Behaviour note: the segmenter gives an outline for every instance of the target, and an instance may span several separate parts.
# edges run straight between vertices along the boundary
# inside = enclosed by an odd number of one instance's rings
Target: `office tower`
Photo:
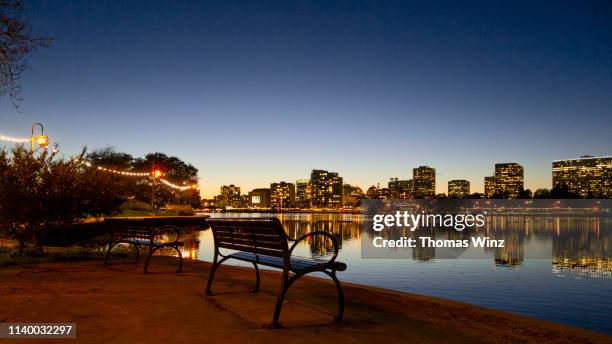
[[[220,195],[216,198],[219,206],[223,206],[242,207],[242,199],[240,193],[240,187],[233,184],[225,185],[221,186],[220,191]]]
[[[389,194],[391,198],[401,199],[412,198],[413,192],[413,179],[407,180],[400,180],[396,177],[397,178],[391,178],[388,184]]]
[[[422,166],[413,169],[413,173],[414,193],[415,197],[420,198],[434,198],[435,194],[436,180],[435,169],[427,166]]]
[[[266,188],[259,188],[255,189],[248,193],[248,203],[249,207],[258,208],[270,208],[271,190]]]
[[[270,199],[271,207],[278,209],[290,208],[294,206],[295,202],[295,185],[292,183],[287,183],[282,181],[279,183],[271,183],[270,190],[271,194]]]
[[[334,208],[342,206],[342,190],[343,182],[342,178],[336,173],[323,170],[312,170],[310,182],[311,188],[311,203],[313,207],[323,207]]]
[[[491,198],[494,196],[495,192],[495,177],[493,176],[487,176],[485,177],[484,178],[484,190],[485,198]]]
[[[612,157],[600,157],[582,156],[581,158],[568,160],[558,160],[552,162],[552,173],[553,187],[563,187],[582,198],[612,198]]]
[[[517,198],[524,188],[524,169],[520,164],[514,163],[499,163],[495,165],[495,197],[506,198]]]
[[[301,208],[310,208],[311,190],[309,180],[296,180],[296,205]]]
[[[464,198],[470,195],[470,182],[466,180],[452,180],[448,182],[448,196],[451,198]]]

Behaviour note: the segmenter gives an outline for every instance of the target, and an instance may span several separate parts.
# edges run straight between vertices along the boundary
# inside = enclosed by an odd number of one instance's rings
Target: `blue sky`
[[[23,97],[19,114],[5,98],[0,101],[0,135],[26,136],[33,121],[43,122],[50,137],[69,156],[85,145],[92,149],[110,145],[137,156],[158,150],[182,158],[200,168],[200,184],[205,196],[215,195],[222,184],[236,183],[247,190],[281,180],[290,181],[308,177],[312,168],[339,171],[346,181],[366,188],[378,182],[385,185],[389,177],[411,178],[413,166],[429,165],[438,169],[437,190],[445,193],[448,179],[470,179],[473,191],[482,191],[483,176],[492,174],[494,162],[520,162],[525,168],[527,188],[551,187],[551,161],[583,155],[610,155],[612,144],[612,5],[604,1],[506,2],[470,2],[284,1],[227,1],[205,2],[129,1],[125,3],[90,1],[38,1],[31,2],[30,16],[33,28],[56,38],[51,47],[37,51],[29,61],[32,68],[22,77]]]

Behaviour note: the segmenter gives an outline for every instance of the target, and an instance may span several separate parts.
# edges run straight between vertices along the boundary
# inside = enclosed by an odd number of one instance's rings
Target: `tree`
[[[485,197],[486,196],[482,193],[475,192],[465,198],[470,199],[484,199]]]
[[[20,252],[28,242],[40,250],[36,232],[55,226],[60,226],[73,223],[88,216],[107,216],[116,212],[125,199],[125,193],[117,179],[96,169],[91,168],[81,163],[85,151],[75,159],[57,159],[56,154],[45,151],[37,156],[19,144],[9,153],[4,150],[0,152],[0,230],[19,241]]]
[[[100,166],[117,170],[137,172],[149,172],[156,168],[164,172],[164,178],[175,184],[189,183],[197,180],[198,169],[176,157],[157,152],[148,154],[143,158],[135,158],[129,154],[116,152],[111,146],[93,151],[87,155],[87,160],[94,166]],[[199,194],[191,189],[180,191],[166,187],[157,182],[153,189],[152,180],[149,176],[143,177],[128,176],[124,177],[114,175],[123,184],[123,188],[127,193],[126,197],[131,198],[147,203],[152,203],[152,193],[155,188],[155,206],[160,207],[168,203],[187,204],[192,203],[195,207],[199,206],[200,200]]]
[[[544,188],[539,188],[541,189],[537,189],[533,197],[535,199],[549,199],[550,197],[550,192],[548,189]]]
[[[125,153],[116,152],[114,148],[109,146],[101,149],[97,149],[87,155],[87,159],[95,166],[102,166],[119,170],[127,170],[131,168],[132,163],[134,159],[132,155]]]
[[[521,190],[517,198],[520,199],[531,199],[532,197],[532,191],[529,189],[525,189],[527,190]]]
[[[566,183],[563,182],[561,183],[556,184],[550,192],[550,198],[555,199],[575,199],[580,197],[576,194],[570,191]]]
[[[0,96],[4,96],[8,94],[14,106],[17,107],[17,103],[20,99],[20,95],[21,89],[19,85],[19,81],[22,72],[28,68],[27,62],[27,58],[36,48],[47,46],[53,41],[50,37],[40,36],[33,33],[24,18],[25,10],[24,0],[0,0]]]

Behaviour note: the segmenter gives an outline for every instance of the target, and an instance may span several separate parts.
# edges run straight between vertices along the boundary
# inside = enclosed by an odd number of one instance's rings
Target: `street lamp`
[[[190,185],[189,200],[189,204],[193,209],[192,202],[192,196],[193,192],[197,189],[197,184],[193,183]]]
[[[42,124],[40,123],[33,123],[31,129],[31,152],[35,152],[35,144],[39,144],[37,145],[41,147],[46,149],[48,146],[49,140],[47,135],[44,135],[44,128]],[[35,127],[39,127],[40,129],[40,135],[35,135]]]
[[[151,204],[154,209],[156,209],[155,189],[156,180],[163,176],[163,172],[160,169],[153,167],[151,174],[153,178],[152,183],[152,193]]]

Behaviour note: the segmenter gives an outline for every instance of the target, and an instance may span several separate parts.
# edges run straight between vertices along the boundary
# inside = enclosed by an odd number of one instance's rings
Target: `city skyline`
[[[469,179],[472,191],[483,192],[483,176],[491,175],[494,162],[517,161],[525,168],[525,188],[551,187],[550,161],[587,155],[609,156],[612,140],[607,123],[611,117],[612,61],[610,6],[600,2],[532,3],[494,4],[487,2],[465,4],[450,2],[443,6],[426,3],[271,3],[265,6],[238,2],[131,2],[113,6],[93,1],[73,2],[35,0],[29,13],[33,30],[53,36],[53,45],[35,51],[21,80],[23,98],[18,112],[6,98],[0,102],[0,135],[27,136],[31,122],[42,122],[53,143],[59,143],[62,155],[76,155],[84,145],[92,149],[110,146],[137,156],[157,151],[176,156],[200,169],[200,188],[205,198],[216,194],[220,185],[238,181],[247,190],[275,181],[305,179],[304,171],[326,167],[341,174],[347,182],[366,188],[393,177],[409,178],[411,169],[424,164],[437,168],[436,193],[445,192],[448,180]]]
[[[494,176],[484,176],[483,184],[491,183],[482,192],[471,189],[472,182],[468,179],[459,179],[449,180],[445,186],[446,190],[442,192],[431,192],[440,187],[435,168],[430,166],[420,166],[413,169],[413,175],[411,179],[394,177],[388,178],[388,187],[382,186],[378,183],[369,186],[364,186],[346,182],[340,173],[325,170],[313,169],[310,179],[298,179],[293,183],[284,179],[279,183],[273,181],[268,189],[259,187],[252,191],[266,190],[270,193],[275,194],[274,187],[286,184],[291,187],[291,191],[282,191],[287,194],[291,194],[290,200],[291,204],[281,206],[276,202],[280,208],[292,207],[308,194],[309,199],[315,199],[311,196],[317,193],[316,188],[308,189],[313,184],[321,184],[324,190],[330,186],[326,180],[327,174],[332,175],[339,180],[341,188],[335,188],[333,192],[339,194],[343,197],[347,195],[345,187],[361,189],[362,195],[369,195],[370,191],[375,188],[377,199],[380,195],[384,198],[404,198],[406,192],[410,197],[425,198],[434,198],[439,195],[453,196],[461,198],[467,197],[473,194],[480,194],[485,198],[519,198],[536,196],[536,191],[545,190],[550,192],[551,188],[541,187],[534,189],[527,188],[524,183],[525,175],[525,169],[521,164],[514,162],[494,163]],[[591,156],[583,156],[579,158],[553,161],[551,167],[551,177],[554,186],[560,186],[582,198],[588,198],[592,196],[608,198],[612,195],[612,156],[595,157]],[[229,187],[236,188],[240,194],[240,186],[232,184],[220,186],[221,191],[220,196],[224,196],[224,190]],[[322,205],[317,202],[310,202],[309,207],[317,207]],[[303,184],[303,197],[296,186]],[[383,195],[378,193],[384,190],[387,194]],[[530,191],[530,194],[524,194],[523,191]],[[342,200],[338,204],[346,205]],[[269,202],[274,207],[275,201]],[[395,196],[391,195],[395,191]]]
[[[495,175],[486,175],[482,178],[481,189],[473,188],[473,185],[478,185],[478,182],[473,182],[479,178],[471,176],[462,179],[449,177],[446,179],[438,179],[439,175],[436,171],[436,169],[426,165],[422,165],[413,169],[413,174],[419,169],[424,168],[433,170],[434,177],[433,182],[435,189],[434,195],[443,194],[449,195],[450,183],[455,182],[467,181],[470,194],[479,193],[484,195],[488,199],[487,186],[487,178],[491,178],[496,179]],[[549,190],[554,187],[555,171],[555,164],[562,162],[574,162],[586,159],[610,159],[612,156],[606,155],[599,156],[583,155],[582,156],[573,158],[555,160],[551,161],[552,166],[551,169],[552,173],[550,179],[551,181],[549,186],[539,186],[532,188],[528,187],[526,175],[524,167],[519,163],[514,162],[494,163],[494,174],[497,174],[498,165],[516,165],[520,167],[521,171],[521,187],[525,190],[529,190],[534,192],[539,189],[545,189]],[[233,188],[235,184],[240,189],[242,184],[229,183],[225,182],[216,186],[206,185],[206,193],[204,190],[203,175],[198,176],[198,190],[202,199],[211,199],[220,194],[214,190],[222,189],[230,184]],[[373,186],[379,186],[382,181],[384,186],[384,178],[368,185],[363,185],[355,183],[344,183],[344,185],[349,185],[360,188],[364,191]],[[0,149],[8,149],[16,143],[10,141],[13,136],[4,136],[5,140],[0,137]],[[300,177],[294,179],[288,178],[280,178],[279,180],[284,183],[285,181],[298,183],[305,180]],[[253,190],[262,189],[261,184],[253,187],[248,186],[243,188],[246,190]],[[408,178],[400,178],[399,176],[387,177],[387,180],[408,180]],[[137,174],[149,173],[144,171],[134,173]],[[60,155],[65,156],[60,150]],[[495,184],[490,186],[495,189]],[[312,169],[313,172],[318,169]],[[335,173],[341,175],[343,173]],[[341,181],[344,178],[340,177]],[[131,173],[126,171],[127,174]],[[579,192],[583,196],[585,195]]]

